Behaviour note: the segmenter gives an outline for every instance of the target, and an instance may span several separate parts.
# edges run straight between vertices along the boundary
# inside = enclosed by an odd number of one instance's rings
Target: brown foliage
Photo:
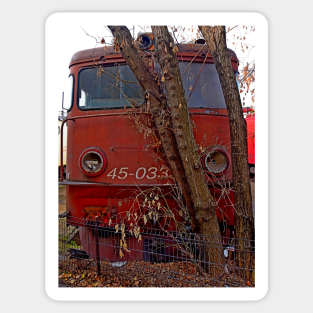
[[[73,260],[70,269],[67,268],[68,263],[60,263],[59,280],[59,286],[62,287],[220,287],[231,286],[238,287],[255,286],[250,281],[246,281],[242,279],[235,274],[224,274],[218,279],[210,277],[210,275],[205,273],[199,274],[195,265],[191,263],[178,262],[160,263],[152,264],[148,262],[140,261],[132,262],[118,268],[114,267],[109,263],[105,262],[101,262],[101,275],[97,274],[94,264],[90,264],[86,267],[89,261],[85,261],[85,266],[82,266],[84,261]]]

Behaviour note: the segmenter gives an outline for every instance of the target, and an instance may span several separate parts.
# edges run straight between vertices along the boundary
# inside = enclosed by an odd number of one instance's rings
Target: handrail
[[[60,151],[60,182],[62,182],[64,180],[63,175],[64,175],[63,164],[63,132],[64,126],[67,122],[71,120],[74,121],[78,119],[87,118],[91,118],[105,116],[127,115],[129,114],[129,110],[128,112],[118,112],[106,113],[89,115],[77,116],[69,117],[62,121],[60,133],[61,138],[60,139],[60,146],[61,144]],[[143,112],[138,112],[136,113],[143,114],[149,114],[151,113]]]

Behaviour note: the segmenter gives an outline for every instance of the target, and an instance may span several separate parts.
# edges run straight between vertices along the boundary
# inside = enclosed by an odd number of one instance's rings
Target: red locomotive
[[[141,119],[147,120],[151,118],[149,112],[145,112],[140,108],[145,102],[144,92],[120,53],[112,45],[77,52],[71,59],[69,80],[71,90],[68,100],[69,107],[66,118],[62,123],[61,132],[61,172],[63,168],[63,127],[67,125],[67,148],[66,173],[60,175],[61,184],[66,185],[67,205],[67,222],[78,226],[81,220],[93,220],[95,216],[101,217],[101,226],[114,231],[114,219],[134,206],[134,198],[138,191],[156,187],[165,192],[173,183],[170,171],[153,145],[153,140],[140,131],[133,118],[134,114]],[[218,204],[217,215],[219,220],[230,226],[234,224],[233,193],[222,195],[223,185],[230,183],[232,179],[229,123],[225,102],[217,73],[211,57],[202,43],[181,44],[177,55],[191,119],[194,124],[194,133],[195,139],[201,149],[203,163],[209,187]],[[114,237],[106,236],[100,241],[107,244],[108,248],[100,252],[101,257],[112,261],[121,259],[114,251],[114,244],[110,244]],[[95,238],[95,233],[84,228],[81,234],[82,244],[89,254],[94,256],[96,247],[90,244]],[[128,246],[137,247],[137,251],[142,251],[144,243],[132,237],[127,238]],[[234,72],[238,71],[238,60],[235,54],[230,50]],[[142,252],[125,255],[124,258],[143,258]],[[153,45],[146,45],[151,53],[153,53]],[[151,36],[145,36],[145,41],[151,41]],[[151,70],[156,70],[151,58]],[[172,199],[167,199],[170,205],[175,205]]]

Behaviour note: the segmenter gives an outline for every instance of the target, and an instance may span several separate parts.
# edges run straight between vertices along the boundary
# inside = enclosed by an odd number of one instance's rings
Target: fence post
[[[99,247],[99,232],[98,227],[99,223],[97,219],[97,217],[96,216],[95,229],[95,236],[96,252],[96,256],[97,270],[97,274],[99,275],[101,274],[101,270]]]

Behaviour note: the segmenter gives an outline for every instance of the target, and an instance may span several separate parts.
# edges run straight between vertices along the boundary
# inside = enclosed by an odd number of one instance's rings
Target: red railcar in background
[[[173,180],[169,169],[154,145],[153,138],[138,129],[138,120],[148,123],[152,120],[149,112],[142,109],[145,104],[145,93],[120,53],[110,46],[76,52],[70,63],[68,109],[67,115],[61,126],[61,172],[63,168],[63,127],[67,125],[67,138],[66,173],[60,177],[60,183],[66,186],[67,223],[79,226],[80,220],[91,221],[96,217],[102,227],[114,230],[114,220],[134,207],[134,201],[138,191],[158,187],[166,195],[173,185]],[[194,125],[194,137],[199,146],[208,185],[217,202],[217,215],[220,223],[231,227],[234,223],[233,192],[222,195],[223,186],[231,183],[232,178],[229,122],[225,103],[217,72],[212,57],[208,54],[203,44],[181,44],[177,55],[191,120]],[[96,254],[95,247],[89,243],[96,239],[94,232],[84,229],[81,233],[81,243],[91,256]],[[113,247],[100,252],[101,257],[112,261],[121,259],[114,250],[114,244],[110,244],[114,237],[107,236],[99,239]],[[144,240],[140,242],[131,236],[127,239],[128,245],[143,250]],[[238,59],[231,50],[230,55],[234,72],[238,71]],[[144,257],[134,253],[122,257],[127,259]],[[149,52],[146,57],[153,54],[153,45],[147,45]],[[151,71],[158,71],[151,57]],[[178,205],[169,197],[167,201],[170,206]],[[152,36],[146,36],[145,40],[150,41]],[[246,122],[250,130],[250,119]]]
[[[247,134],[248,154],[248,160],[250,171],[251,178],[252,177],[254,177],[255,171],[255,114],[254,109],[247,107],[243,109],[244,114],[247,128]]]
[[[251,165],[255,165],[255,116],[253,112],[252,114],[248,114],[245,119],[247,124],[247,132],[248,150],[248,163]]]

